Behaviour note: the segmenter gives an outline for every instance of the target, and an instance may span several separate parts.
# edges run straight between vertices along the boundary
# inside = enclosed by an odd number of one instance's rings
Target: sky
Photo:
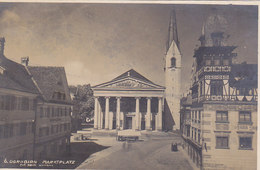
[[[247,61],[249,63],[257,63],[257,6],[204,5],[130,4],[103,4],[73,3],[68,4],[60,3],[0,3],[0,36],[4,36],[6,40],[5,47],[5,56],[8,58],[20,63],[20,58],[27,56],[30,58],[29,65],[34,66],[64,66],[66,72],[69,85],[88,84],[95,85],[112,80],[114,78],[132,68],[155,83],[160,85],[164,85],[164,57],[171,9],[175,8],[176,13],[178,32],[182,57],[182,92],[184,93],[189,87],[190,75],[193,58],[194,49],[200,45],[198,39],[201,34],[202,24],[212,12],[213,8],[216,8],[218,13],[224,16],[228,20],[227,32],[230,36],[227,44],[238,46],[235,51],[238,53],[237,62]]]

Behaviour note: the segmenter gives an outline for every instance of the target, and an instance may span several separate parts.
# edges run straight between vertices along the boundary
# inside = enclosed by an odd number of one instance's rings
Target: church
[[[162,60],[164,61],[165,87],[154,83],[150,80],[149,80],[133,69],[129,70],[110,81],[92,87],[94,94],[95,101],[94,112],[94,129],[98,130],[102,129],[111,130],[121,130],[130,129],[139,131],[142,130],[152,131],[173,130],[180,130],[180,100],[181,92],[180,94],[181,80],[181,56],[177,31],[176,14],[172,10],[169,24],[168,37],[166,45],[166,54]]]

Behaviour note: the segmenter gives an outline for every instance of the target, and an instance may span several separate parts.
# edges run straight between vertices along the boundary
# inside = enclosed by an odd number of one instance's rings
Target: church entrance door
[[[132,117],[126,117],[126,129],[132,129]]]

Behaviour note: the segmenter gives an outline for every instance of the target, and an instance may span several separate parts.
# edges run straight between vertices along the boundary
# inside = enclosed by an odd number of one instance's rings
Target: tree
[[[75,96],[73,100],[74,115],[77,117],[80,117],[85,120],[86,118],[90,118],[92,120],[94,116],[94,101],[93,92],[89,83],[84,85],[78,85],[77,87],[73,86],[70,86],[71,91],[74,91],[74,96]]]

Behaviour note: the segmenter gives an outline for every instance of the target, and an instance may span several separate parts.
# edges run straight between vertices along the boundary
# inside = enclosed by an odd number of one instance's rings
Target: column
[[[156,125],[156,130],[161,131],[162,129],[162,99],[160,96],[158,99],[158,112],[156,122],[157,120]]]
[[[121,125],[120,130],[123,130],[124,128],[125,121],[124,123],[125,119],[124,121],[124,113],[122,112],[120,112],[120,118],[122,122],[122,127]]]
[[[139,123],[140,125],[139,121],[140,123],[140,104],[139,106],[140,101],[140,97],[136,97],[135,100],[136,98],[136,112],[135,116],[136,122],[136,130],[140,130]]]
[[[120,127],[120,101],[121,97],[120,97],[115,98],[117,99],[117,103],[116,114],[116,127],[119,131]]]
[[[151,97],[147,98],[147,107],[146,120],[145,124],[146,126],[146,130],[151,130],[151,98],[149,98]]]
[[[98,97],[95,97],[94,100],[95,104],[94,107],[95,105],[94,112],[94,129],[97,129],[98,127]]]
[[[113,115],[114,117],[113,112],[109,112],[109,130],[112,130],[113,128]]]
[[[105,129],[109,129],[109,97],[105,97]]]
[[[102,111],[102,110],[100,102],[98,100],[98,129],[102,129],[102,125],[103,121],[102,118],[103,120]]]

